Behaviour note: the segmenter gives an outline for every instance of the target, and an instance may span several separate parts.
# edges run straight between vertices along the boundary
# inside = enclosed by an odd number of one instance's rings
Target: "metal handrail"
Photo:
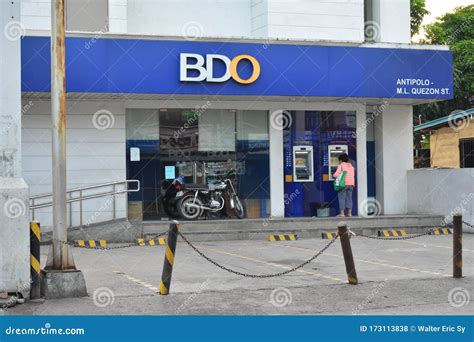
[[[124,181],[112,182],[72,189],[67,191],[68,198],[66,202],[69,206],[69,227],[72,227],[72,203],[76,202],[80,202],[79,212],[80,222],[80,226],[82,226],[83,217],[82,206],[83,201],[102,197],[113,196],[113,219],[116,219],[116,213],[115,196],[121,194],[131,192],[140,192],[140,180],[126,180]],[[35,210],[52,206],[52,202],[50,202],[35,204],[35,200],[51,197],[51,193],[46,194],[36,195],[30,197],[30,209],[33,221],[35,218]],[[102,188],[104,187],[112,187],[112,191],[88,195],[83,196],[83,192],[89,190]],[[123,184],[125,189],[116,191],[116,187]],[[136,188],[130,189],[129,184],[133,183],[136,184]],[[79,197],[73,197],[73,194],[79,192]]]
[[[77,188],[74,188],[67,191],[67,193],[70,193],[79,191],[83,190],[83,191],[107,186],[111,186],[115,185],[135,182],[137,185],[138,190],[130,190],[130,192],[132,192],[139,191],[140,187],[140,181],[138,180],[124,180],[126,181],[121,181],[105,183],[89,186]],[[44,194],[32,196],[31,195],[30,200],[34,200],[40,198],[47,197],[51,197],[53,193],[47,193],[49,194]]]

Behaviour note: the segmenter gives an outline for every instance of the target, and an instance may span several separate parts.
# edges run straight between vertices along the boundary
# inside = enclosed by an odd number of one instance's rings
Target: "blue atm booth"
[[[348,153],[351,163],[356,167],[356,111],[290,111],[292,125],[284,129],[285,191],[285,217],[312,217],[317,216],[317,208],[329,207],[329,213],[332,217],[337,214],[339,210],[337,198],[337,194],[333,189],[333,174],[338,164],[338,156],[343,152]],[[354,214],[357,215],[357,186],[353,194],[354,198]]]

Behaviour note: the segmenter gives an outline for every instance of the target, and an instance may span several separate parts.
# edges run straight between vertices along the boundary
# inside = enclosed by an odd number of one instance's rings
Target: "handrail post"
[[[83,211],[82,194],[82,190],[79,190],[79,195],[80,199],[79,201],[80,221],[80,225],[82,228],[83,222]]]
[[[116,218],[116,193],[115,195],[116,188],[114,183],[113,186],[113,191],[112,189],[113,196],[112,194],[113,198],[113,220],[117,219]]]
[[[68,203],[69,213],[69,228],[73,226],[72,217],[72,202],[70,202]],[[72,199],[72,193],[68,193],[67,197],[69,198],[67,199]]]
[[[35,210],[33,207],[31,210],[32,217],[32,221],[36,220],[35,219]],[[30,200],[33,202],[31,202],[31,206],[34,207],[35,203],[35,199],[34,198]]]
[[[453,278],[462,278],[462,246],[463,242],[462,221],[462,214],[457,214],[453,216],[453,274]]]
[[[351,246],[350,242],[349,231],[345,222],[340,222],[338,225],[338,231],[342,249],[346,270],[347,275],[349,284],[355,285],[358,284],[358,280],[355,267]]]

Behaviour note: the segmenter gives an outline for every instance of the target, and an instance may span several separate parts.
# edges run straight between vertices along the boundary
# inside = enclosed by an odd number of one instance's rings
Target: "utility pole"
[[[81,297],[87,295],[84,278],[81,272],[76,270],[71,252],[67,243],[67,197],[66,164],[67,160],[66,153],[66,44],[65,39],[66,34],[65,27],[65,0],[53,0],[51,7],[51,108],[52,150],[52,171],[53,237],[52,246],[43,277],[42,286],[42,294],[47,298]]]
[[[68,245],[62,242],[67,240],[67,193],[66,170],[66,85],[65,62],[65,0],[57,0],[52,4],[51,29],[51,110],[52,144],[52,184],[53,238],[53,262],[52,269],[57,270],[75,269],[73,260],[69,260],[68,249]]]

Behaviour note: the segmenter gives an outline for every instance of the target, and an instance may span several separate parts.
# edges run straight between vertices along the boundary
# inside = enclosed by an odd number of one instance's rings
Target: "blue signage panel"
[[[446,341],[473,342],[473,320],[472,316],[344,316],[111,316],[94,316],[0,316],[0,341],[99,341],[112,341],[117,342],[130,341],[215,342],[282,342],[349,341],[380,342],[418,341],[437,342]],[[155,329],[147,327],[159,327]]]
[[[67,38],[67,92],[116,93],[223,95],[349,97],[431,99],[449,99],[453,97],[453,69],[451,52],[436,50],[404,49],[306,45],[270,44],[226,42],[202,42],[99,38]],[[22,41],[22,92],[50,92],[50,43],[48,37],[25,37]]]

